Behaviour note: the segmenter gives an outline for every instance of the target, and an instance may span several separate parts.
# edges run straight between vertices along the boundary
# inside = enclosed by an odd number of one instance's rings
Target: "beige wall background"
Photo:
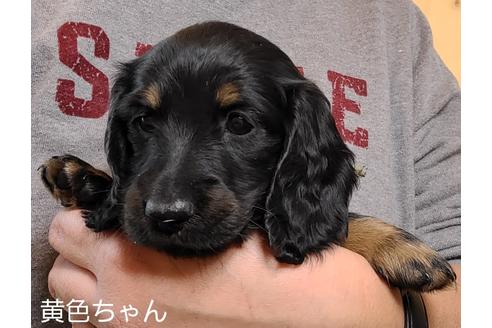
[[[413,0],[424,13],[429,21],[432,29],[435,47],[443,60],[456,77],[459,82],[461,82],[461,11],[461,0]]]

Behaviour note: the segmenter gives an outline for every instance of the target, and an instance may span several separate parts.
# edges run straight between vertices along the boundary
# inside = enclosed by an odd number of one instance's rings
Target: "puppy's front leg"
[[[423,292],[441,289],[452,285],[456,278],[455,274],[447,261],[443,259],[440,255],[410,233],[377,219],[369,217],[350,218],[347,240],[341,245],[365,257],[377,273],[395,287]]]
[[[51,193],[63,206],[71,208],[77,208],[85,210],[93,210],[103,202],[109,193],[112,183],[112,178],[104,172],[96,169],[84,161],[72,155],[64,155],[62,156],[55,156],[50,159],[40,167],[42,181]]]
[[[89,228],[98,231],[112,228],[118,225],[117,215],[110,216],[108,209],[107,205],[113,181],[109,175],[102,171],[96,169],[86,162],[72,155],[64,155],[53,157],[40,166],[41,178],[44,184],[53,196],[64,206],[73,209],[77,208],[84,210],[83,215]]]

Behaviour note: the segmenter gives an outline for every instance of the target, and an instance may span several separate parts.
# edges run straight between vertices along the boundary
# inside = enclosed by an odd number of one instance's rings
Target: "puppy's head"
[[[343,239],[346,233],[347,204],[356,179],[352,166],[353,156],[339,136],[330,113],[328,101],[316,86],[302,77],[295,66],[283,52],[264,38],[240,27],[225,23],[209,22],[189,27],[162,41],[144,56],[122,66],[112,89],[112,102],[106,138],[106,149],[114,180],[112,201],[123,205],[122,226],[132,240],[177,255],[203,255],[215,253],[242,237],[251,226],[260,225],[266,229],[272,249],[279,260],[291,263],[300,263],[308,253],[319,251],[330,243]]]

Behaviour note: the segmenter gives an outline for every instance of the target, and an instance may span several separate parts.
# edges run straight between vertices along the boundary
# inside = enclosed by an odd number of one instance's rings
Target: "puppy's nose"
[[[167,203],[159,202],[151,199],[146,202],[145,207],[145,215],[153,220],[160,231],[171,234],[181,230],[183,224],[191,218],[194,213],[193,204],[188,201],[180,199]]]

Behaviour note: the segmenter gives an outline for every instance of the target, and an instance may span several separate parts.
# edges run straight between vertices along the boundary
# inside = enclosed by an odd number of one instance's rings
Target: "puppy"
[[[327,99],[316,85],[304,78],[286,54],[266,39],[250,31],[228,23],[208,22],[187,27],[159,43],[145,55],[121,66],[112,89],[112,98],[105,140],[105,147],[112,177],[71,155],[53,157],[42,166],[42,179],[52,194],[66,207],[83,209],[87,226],[95,231],[121,228],[132,241],[178,256],[206,256],[218,253],[234,243],[240,242],[254,229],[265,231],[274,256],[281,262],[300,265],[307,256],[319,253],[335,243],[363,255],[378,274],[397,288],[427,291],[448,287],[455,279],[455,274],[445,260],[409,233],[376,219],[348,213],[349,198],[357,182],[353,155],[338,134]]]

